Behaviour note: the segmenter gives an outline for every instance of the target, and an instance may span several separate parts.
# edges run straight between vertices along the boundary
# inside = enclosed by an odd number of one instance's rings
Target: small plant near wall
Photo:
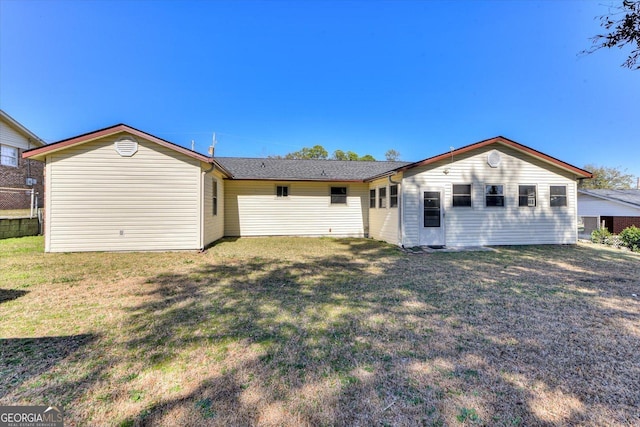
[[[591,241],[594,243],[605,244],[605,243],[608,238],[609,240],[612,235],[613,234],[607,230],[609,229],[604,228],[598,229],[592,231],[591,236]]]
[[[640,228],[632,225],[632,226],[626,228],[618,235],[613,234],[604,228],[595,230],[591,233],[591,241],[594,243],[609,245],[615,248],[625,247],[635,252],[640,252]]]
[[[640,252],[640,229],[634,225],[626,228],[618,235],[624,244],[626,246],[630,249],[635,252]]]
[[[624,246],[622,239],[617,235],[611,233],[607,229],[603,228],[603,229],[594,230],[591,235],[591,241],[595,243],[603,244],[617,248]]]

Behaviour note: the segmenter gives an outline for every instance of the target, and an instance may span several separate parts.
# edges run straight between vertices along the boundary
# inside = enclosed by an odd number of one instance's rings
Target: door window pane
[[[426,191],[423,193],[424,213],[424,227],[440,227],[440,192],[434,191]]]

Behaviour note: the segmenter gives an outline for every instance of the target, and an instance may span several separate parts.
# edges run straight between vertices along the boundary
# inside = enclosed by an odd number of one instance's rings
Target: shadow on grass
[[[63,360],[86,347],[96,339],[96,335],[88,334],[79,334],[81,335],[50,337],[28,338],[0,339],[0,398],[4,396],[10,391],[16,388],[33,377],[42,375],[50,370]],[[64,383],[64,394],[72,384]]]
[[[583,289],[592,289],[595,295],[623,295],[634,278],[620,269],[628,265],[623,261],[605,260],[614,272],[580,270],[589,249],[556,247],[500,248],[499,253],[447,254],[419,257],[404,256],[392,247],[365,240],[336,240],[348,248],[353,257],[338,255],[305,262],[275,261],[257,258],[224,265],[211,264],[184,275],[158,276],[150,281],[156,285],[153,301],[136,308],[133,314],[131,346],[150,356],[150,361],[173,359],[182,347],[237,344],[253,356],[234,361],[224,358],[219,362],[229,368],[209,377],[189,395],[165,400],[144,410],[136,422],[149,425],[167,423],[173,413],[195,413],[215,424],[252,425],[273,422],[298,425],[413,424],[437,425],[456,419],[474,420],[473,407],[484,408],[479,417],[482,423],[496,425],[531,425],[588,423],[598,410],[602,420],[630,417],[638,403],[638,367],[631,362],[640,343],[639,336],[617,330],[620,321],[639,322],[638,314],[602,305]],[[381,274],[370,273],[367,261],[392,256]],[[575,271],[565,270],[559,262],[577,266]]]
[[[440,425],[470,422],[487,425],[562,425],[634,424],[638,418],[640,369],[635,362],[640,345],[638,305],[628,296],[638,277],[637,261],[581,247],[551,247],[499,248],[494,252],[407,255],[390,246],[369,240],[336,239],[336,254],[289,259],[252,255],[216,258],[215,247],[201,265],[149,278],[137,295],[141,301],[131,309],[120,336],[127,350],[110,366],[140,364],[151,384],[173,376],[190,387],[140,404],[138,414],[126,421],[132,425],[367,425]],[[82,378],[85,389],[101,381],[112,381],[113,399],[126,391],[96,361],[96,354],[78,354],[80,362],[92,367]],[[78,380],[62,380],[43,389],[47,395],[77,396]],[[67,356],[64,345],[54,357],[57,361]],[[163,369],[182,363],[186,371]]]
[[[14,300],[23,296],[27,294],[28,292],[29,291],[10,289],[0,289],[0,304]]]

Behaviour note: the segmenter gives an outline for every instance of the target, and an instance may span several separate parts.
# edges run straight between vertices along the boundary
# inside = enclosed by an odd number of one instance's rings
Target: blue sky
[[[197,150],[205,153],[215,130],[218,141],[216,155],[257,157],[282,154],[319,143],[329,150],[349,150],[383,159],[386,149],[396,148],[405,160],[415,161],[500,134],[580,167],[588,163],[620,167],[640,177],[640,72],[619,67],[629,50],[607,50],[580,57],[579,52],[590,46],[589,38],[601,30],[596,16],[606,13],[608,1],[233,1],[27,1],[0,0],[0,107],[49,143],[122,122],[187,147],[195,140]]]

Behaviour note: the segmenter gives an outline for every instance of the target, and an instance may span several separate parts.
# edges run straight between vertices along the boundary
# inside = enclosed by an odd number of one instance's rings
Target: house
[[[0,110],[0,210],[28,209],[31,205],[31,189],[35,190],[34,196],[37,196],[37,204],[40,208],[43,204],[44,193],[43,188],[43,166],[42,162],[22,158],[21,153],[31,148],[43,146],[45,143],[37,136],[2,110]]]
[[[578,215],[582,226],[581,229],[580,237],[588,238],[593,230],[599,229],[602,225],[611,232],[617,234],[626,228],[632,225],[640,228],[640,189],[615,190],[611,189],[582,189],[578,191]]]
[[[205,156],[126,125],[121,124],[27,151],[23,157],[46,161],[45,251],[166,250],[201,249],[223,236],[270,236],[275,235],[357,237],[370,237],[405,246],[458,246],[514,244],[563,244],[577,242],[576,180],[592,177],[588,172],[503,137],[493,138],[414,163],[310,160],[259,159]]]

